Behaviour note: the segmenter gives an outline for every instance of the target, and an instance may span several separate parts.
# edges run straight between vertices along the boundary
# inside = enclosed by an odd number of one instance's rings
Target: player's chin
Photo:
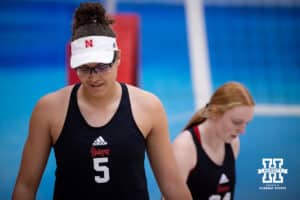
[[[230,143],[232,142],[232,141],[238,137],[238,135],[231,135],[225,139],[228,140],[225,142]]]

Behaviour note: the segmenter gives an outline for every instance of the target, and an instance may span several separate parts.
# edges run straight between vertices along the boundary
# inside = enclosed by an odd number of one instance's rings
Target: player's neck
[[[213,122],[209,120],[207,120],[202,124],[200,126],[201,141],[211,148],[211,149],[215,149],[217,151],[224,147],[224,142],[222,139],[218,137],[216,128]]]
[[[83,101],[84,101],[91,106],[96,108],[99,107],[106,107],[104,106],[112,103],[115,101],[119,101],[121,97],[122,92],[121,89],[120,84],[116,82],[117,83],[112,84],[111,87],[107,88],[107,90],[104,94],[100,95],[95,95],[91,94],[87,91],[83,90],[79,90],[78,95],[80,99],[81,97]]]

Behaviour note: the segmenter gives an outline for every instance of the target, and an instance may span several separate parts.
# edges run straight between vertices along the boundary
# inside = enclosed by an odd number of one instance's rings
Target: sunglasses
[[[81,74],[87,75],[88,74],[92,74],[94,72],[95,74],[100,73],[104,73],[109,72],[112,66],[112,63],[107,64],[101,63],[96,64],[94,67],[89,67],[88,65],[84,65],[80,67],[77,68],[77,71]]]

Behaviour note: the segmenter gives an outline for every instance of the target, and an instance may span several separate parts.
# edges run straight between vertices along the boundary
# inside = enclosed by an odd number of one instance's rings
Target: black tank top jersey
[[[149,199],[144,168],[145,150],[145,139],[134,121],[131,109],[127,86],[121,83],[122,91],[121,100],[118,109],[110,121],[102,127],[91,127],[85,120],[79,109],[77,101],[77,92],[80,84],[74,86],[72,90],[65,122],[61,134],[54,147],[57,167],[54,194],[53,199],[58,200],[76,199],[85,200],[97,199],[98,200],[114,200],[118,199],[131,200],[145,200]]]
[[[232,200],[234,195],[235,179],[235,161],[233,152],[230,144],[225,144],[225,157],[222,166],[215,164],[209,157],[204,150],[201,144],[201,140],[199,130],[197,126],[194,127],[188,130],[192,135],[197,151],[197,162],[195,167],[190,173],[188,177],[187,182],[189,188],[192,194],[194,200]]]

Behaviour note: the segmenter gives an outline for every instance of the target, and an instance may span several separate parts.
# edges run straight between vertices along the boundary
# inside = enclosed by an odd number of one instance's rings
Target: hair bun
[[[111,20],[106,16],[106,12],[104,8],[101,4],[97,3],[89,2],[83,2],[85,3],[81,3],[78,9],[76,10],[74,18],[75,20],[73,25],[75,29],[83,25],[96,23],[97,24],[105,25],[109,25],[113,23],[113,20]]]

